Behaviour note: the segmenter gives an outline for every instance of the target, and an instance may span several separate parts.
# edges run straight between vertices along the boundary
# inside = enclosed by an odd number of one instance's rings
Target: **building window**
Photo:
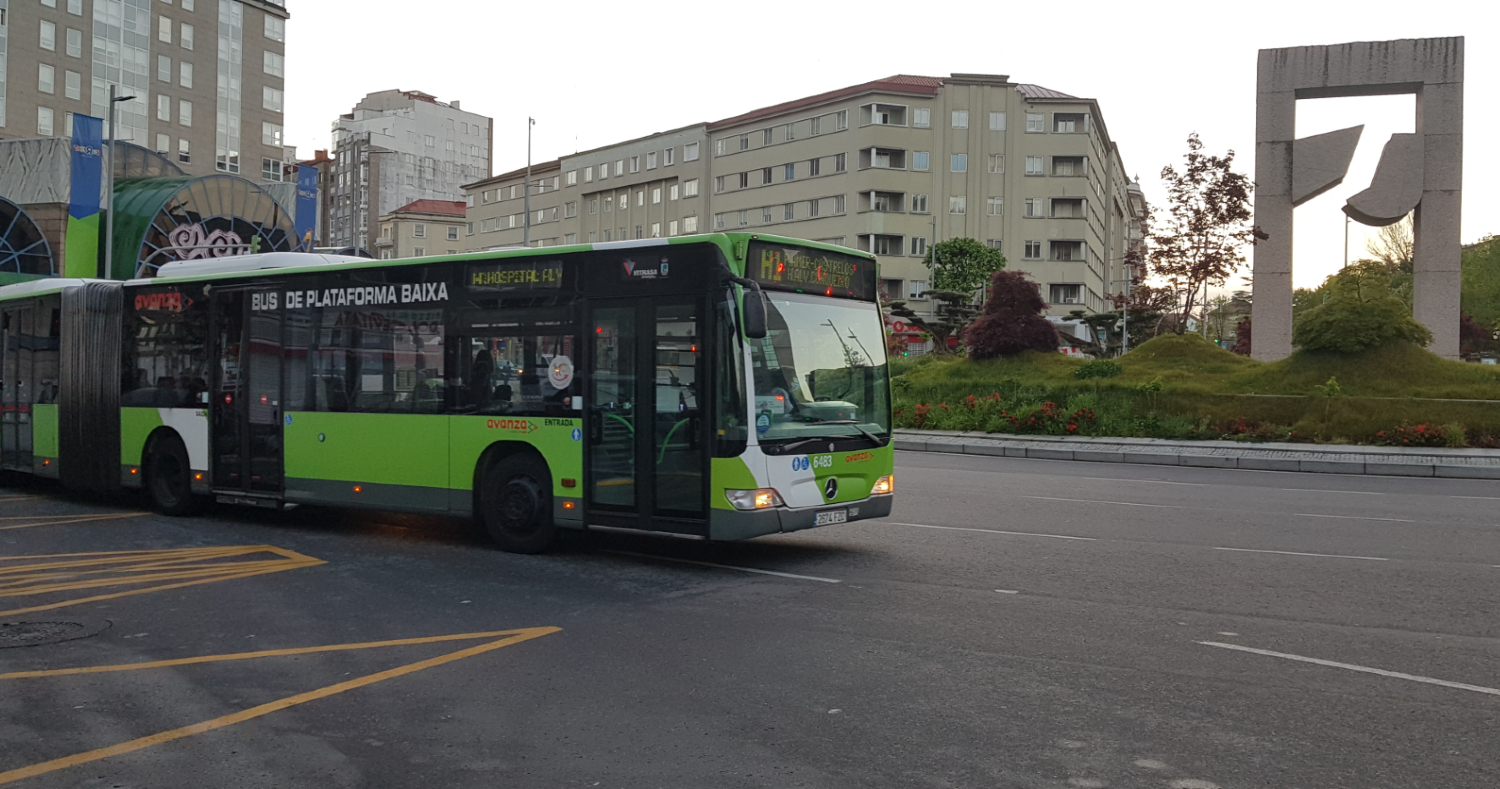
[[[691,179],[683,183],[683,192],[685,197],[696,197],[699,193],[699,184],[698,179]]]
[[[679,233],[679,224],[677,220],[670,220],[668,227],[668,236],[677,236]]]
[[[193,104],[189,101],[179,100],[178,123],[183,126],[192,127],[193,111]]]
[[[55,69],[52,65],[46,64],[39,64],[38,69],[38,91],[52,95],[55,91]]]
[[[950,196],[950,214],[966,214],[966,196],[957,195],[955,196]]]
[[[1027,156],[1025,159],[1025,174],[1028,176],[1040,176],[1044,175],[1044,157],[1040,156]]]
[[[1026,113],[1026,133],[1037,133],[1044,132],[1045,119],[1043,113]]]
[[[636,155],[629,158],[630,164],[630,168],[629,172],[633,174],[640,172],[640,156]]]
[[[930,108],[917,108],[912,110],[912,126],[918,128],[930,128]]]
[[[773,222],[772,208],[770,206],[761,208],[762,214],[761,220],[762,224],[769,224]]]
[[[172,42],[172,21],[167,17],[161,15],[158,19],[158,40],[167,44]]]
[[[814,199],[809,201],[808,212],[808,218],[814,218],[820,216],[820,200]]]
[[[1024,259],[1031,260],[1040,260],[1042,256],[1041,251],[1041,241],[1026,241],[1024,245]]]
[[[583,179],[585,183],[591,183],[594,179],[594,168],[591,166],[583,168]]]
[[[190,144],[187,139],[179,139],[178,158],[179,163],[187,164],[191,164],[191,157]]]
[[[843,214],[846,210],[846,199],[844,194],[834,196],[834,207],[833,209],[835,214]]]
[[[652,188],[651,201],[653,205],[662,203],[662,189],[659,187]]]
[[[475,232],[475,223],[471,222],[466,223],[465,231],[467,236],[472,236]]]
[[[426,225],[423,223],[415,223],[413,226],[413,236],[416,238],[426,238]]]
[[[76,15],[82,15],[82,10],[83,0],[68,0],[67,5],[67,9],[68,13]],[[184,2],[183,9],[191,11],[192,9],[190,2]]]
[[[636,204],[639,208],[645,205],[645,190],[641,189],[636,191]]]
[[[674,183],[669,187],[669,200],[674,201],[679,199],[680,188],[678,184]]]
[[[821,169],[820,165],[821,159],[810,159],[808,163],[808,177],[814,177],[820,175]]]
[[[967,110],[952,110],[952,128],[959,129],[968,129],[969,114]]]
[[[928,213],[928,195],[924,194],[918,194],[912,196],[911,209],[912,213]]]
[[[847,168],[847,155],[844,153],[837,153],[834,158],[834,172],[844,172]]]
[[[922,151],[915,151],[913,154],[913,165],[912,169],[918,171],[927,171],[930,167],[930,152]]]
[[[748,188],[749,182],[749,172],[742,172],[738,174],[738,188],[743,189]]]
[[[1006,114],[1003,112],[989,112],[989,129],[993,131],[1006,131]]]
[[[570,201],[564,204],[564,216],[568,218],[572,218],[577,216],[577,201]]]
[[[654,151],[646,153],[646,169],[656,169],[658,165],[658,152]]]
[[[810,136],[816,136],[821,134],[821,117],[815,117],[810,120]]]
[[[614,171],[617,177],[623,176],[625,174],[624,159],[620,159],[615,161]]]
[[[575,186],[577,183],[577,177],[578,175],[577,170],[571,170],[566,175],[566,182],[567,186]]]
[[[42,49],[50,51],[56,51],[56,27],[55,23],[44,20],[40,22],[39,42]]]
[[[577,243],[577,233],[568,233],[564,235],[564,239],[563,243],[567,245],[572,245]]]
[[[1002,241],[999,239],[988,239],[986,242],[986,246],[991,249],[1000,250],[1002,249]]]
[[[601,180],[609,179],[610,169],[609,165],[607,162],[599,165],[599,176]]]
[[[195,45],[195,29],[193,25],[184,23],[180,25],[180,46],[187,50],[193,50]]]
[[[661,237],[661,223],[655,222],[650,225],[650,238],[657,238]]]
[[[451,241],[455,241],[459,239],[459,228],[456,226],[451,226],[447,228],[447,239]]]
[[[172,66],[172,62],[170,57],[163,55],[159,55],[157,67],[157,79],[162,82],[171,83]]]
[[[910,255],[914,256],[925,257],[927,250],[927,245],[928,239],[924,237],[912,237],[910,240]]]
[[[1054,113],[1054,133],[1072,133],[1087,131],[1087,115],[1079,113]]]
[[[66,32],[66,54],[71,57],[80,58],[82,53],[82,32],[74,29],[68,29]]]
[[[81,100],[81,73],[73,71],[65,71],[65,98],[76,100]]]
[[[1049,302],[1053,304],[1083,304],[1083,286],[1078,284],[1051,284],[1049,288]]]
[[[269,182],[283,182],[283,163],[279,160],[268,158],[262,158],[262,180]]]
[[[164,156],[170,155],[170,148],[171,140],[170,135],[164,134],[158,134],[156,138],[156,152]]]
[[[950,157],[950,168],[951,172],[967,172],[967,154],[952,154]]]
[[[54,129],[55,114],[53,109],[44,107],[38,107],[37,114],[37,130],[38,136],[44,137],[53,135]]]
[[[1081,176],[1087,174],[1087,159],[1083,157],[1070,157],[1054,156],[1052,162],[1052,171],[1050,175],[1064,177]]]
[[[675,164],[675,147],[670,147],[662,150],[663,162],[663,166],[671,166]]]
[[[722,176],[716,176],[714,182],[714,191],[716,194],[724,192],[726,184],[726,177],[721,175]]]
[[[908,286],[907,297],[910,299],[925,299],[926,287],[928,283],[924,280],[908,280]]]
[[[171,118],[171,100],[169,96],[164,94],[158,94],[157,103],[157,120],[170,122]]]
[[[988,172],[995,174],[1004,173],[1004,168],[1005,158],[1003,154],[993,154],[989,156]]]
[[[275,16],[268,14],[265,17],[264,34],[266,38],[277,41],[285,42],[285,20]]]
[[[1001,216],[1003,208],[1003,198],[997,197],[987,198],[987,216]]]
[[[412,257],[422,257],[426,255],[426,251],[424,247],[414,247]]]
[[[587,213],[590,215],[597,215],[598,200],[595,198],[587,201]]]
[[[194,75],[194,67],[192,63],[183,61],[179,65],[179,83],[181,87],[190,89],[193,87]]]
[[[835,117],[835,130],[845,130],[847,127],[847,110],[840,110]]]
[[[795,128],[795,123],[790,123],[785,126],[785,134],[784,139],[787,141],[791,141],[796,139]]]
[[[695,215],[684,218],[683,222],[684,232],[688,234],[696,233],[698,229],[698,217]]]
[[[1026,198],[1025,203],[1025,211],[1024,216],[1030,218],[1035,218],[1044,216],[1044,198]]]
[[[284,105],[284,92],[280,89],[264,86],[263,89],[263,108],[275,112],[282,112]]]
[[[684,145],[684,161],[695,161],[699,159],[699,142],[691,142]]]
[[[789,203],[783,205],[783,221],[790,221],[794,220],[795,216],[794,204]]]
[[[739,136],[738,145],[738,149],[742,151],[749,149],[749,134],[743,134]]]
[[[393,250],[389,249],[384,249],[380,251],[380,259],[385,260],[389,260],[393,259]]]

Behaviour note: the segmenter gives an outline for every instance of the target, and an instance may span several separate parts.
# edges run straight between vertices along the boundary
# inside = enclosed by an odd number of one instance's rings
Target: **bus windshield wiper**
[[[779,453],[786,453],[802,446],[825,441],[849,438],[853,436],[812,436],[783,445],[777,446]],[[876,446],[882,445],[882,439],[862,427],[853,420],[826,420],[817,422],[815,424],[846,425],[852,426]]]
[[[851,426],[878,446],[882,443],[882,439],[864,428],[855,420],[821,420],[816,423],[818,424],[846,425]]]

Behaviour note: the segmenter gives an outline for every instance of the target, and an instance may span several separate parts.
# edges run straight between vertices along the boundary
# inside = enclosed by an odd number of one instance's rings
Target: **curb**
[[[1184,442],[1154,441],[1150,444],[1115,444],[1098,438],[1084,444],[1082,439],[1068,440],[984,438],[961,435],[919,434],[897,431],[894,444],[896,450],[998,457],[1251,470],[1360,475],[1500,480],[1500,454],[1453,455],[1454,449],[1439,455],[1412,455],[1410,451],[1372,452],[1370,447],[1331,451],[1303,447],[1274,449],[1202,447]],[[1316,454],[1320,457],[1286,457],[1300,454]]]

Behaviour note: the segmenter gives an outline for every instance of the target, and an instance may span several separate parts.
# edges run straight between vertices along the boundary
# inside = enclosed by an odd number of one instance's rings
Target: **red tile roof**
[[[913,75],[895,75],[889,77],[839,89],[759,109],[709,124],[710,130],[736,125],[760,118],[773,116],[870,92],[886,92],[911,94],[936,95],[943,84],[942,78]]]
[[[466,215],[466,203],[461,201],[452,201],[428,199],[419,199],[397,209],[391,213],[422,213],[427,214],[450,215],[462,217]]]

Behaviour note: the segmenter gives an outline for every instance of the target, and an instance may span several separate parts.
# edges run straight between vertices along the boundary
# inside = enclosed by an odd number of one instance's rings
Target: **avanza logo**
[[[538,428],[528,420],[524,419],[488,419],[486,425],[488,429],[505,430],[523,432],[535,432]]]

